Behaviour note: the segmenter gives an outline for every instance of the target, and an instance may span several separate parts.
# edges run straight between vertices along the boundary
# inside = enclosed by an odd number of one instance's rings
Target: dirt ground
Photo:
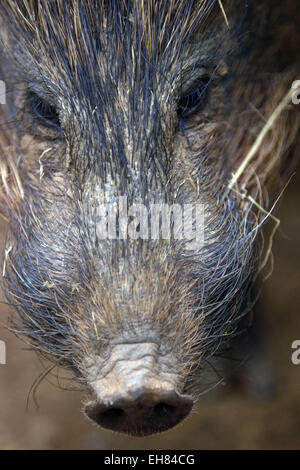
[[[262,305],[267,324],[266,343],[271,360],[272,373],[275,381],[275,390],[272,396],[264,399],[258,399],[245,390],[220,385],[218,389],[201,400],[190,418],[173,430],[153,437],[135,439],[100,430],[89,422],[81,413],[81,404],[84,394],[74,391],[63,391],[57,388],[55,377],[43,381],[37,391],[39,410],[35,408],[31,393],[27,410],[26,403],[31,386],[44,369],[35,354],[25,348],[24,344],[0,326],[0,340],[5,341],[7,352],[7,365],[0,365],[0,449],[205,449],[300,449],[300,365],[293,365],[291,361],[291,344],[296,339],[300,339],[300,317],[299,313],[300,287],[299,265],[300,253],[300,220],[299,215],[300,193],[298,189],[300,180],[299,174],[291,182],[282,202],[278,215],[281,220],[281,227],[274,244],[275,266],[273,275],[263,285]],[[0,321],[5,322],[9,310],[3,304],[0,308]],[[5,230],[4,224],[0,220],[2,234]]]

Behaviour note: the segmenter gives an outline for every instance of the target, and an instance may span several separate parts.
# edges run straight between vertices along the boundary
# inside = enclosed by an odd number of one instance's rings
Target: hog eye
[[[36,117],[46,125],[54,127],[59,130],[61,129],[59,115],[56,109],[37,95],[34,93],[30,93],[29,98],[30,103],[33,111]]]
[[[184,118],[188,117],[198,110],[202,106],[206,96],[208,85],[210,80],[209,77],[204,77],[198,82],[197,86],[188,93],[182,96],[178,104],[177,113],[180,118]]]

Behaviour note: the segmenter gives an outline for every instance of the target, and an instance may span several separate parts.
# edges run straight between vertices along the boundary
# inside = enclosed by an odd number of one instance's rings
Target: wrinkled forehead
[[[172,0],[168,1],[148,0],[115,1],[97,0],[74,0],[67,2],[60,0],[53,2],[47,0],[25,2],[9,0],[1,12],[10,40],[15,42],[14,54],[25,58],[21,63],[24,74],[40,83],[48,82],[47,87],[62,87],[66,90],[74,87],[74,83],[79,83],[78,91],[93,85],[100,80],[104,80],[104,85],[127,81],[132,83],[151,79],[158,75],[161,82],[164,74],[164,81],[170,82],[175,81],[181,75],[190,75],[216,54],[216,44],[226,28],[225,20],[218,2],[214,0]]]

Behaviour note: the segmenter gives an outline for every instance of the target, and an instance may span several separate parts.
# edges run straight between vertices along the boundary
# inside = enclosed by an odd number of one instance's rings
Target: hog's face
[[[104,426],[138,435],[162,430],[177,424],[190,410],[193,401],[183,394],[195,394],[197,375],[207,359],[234,330],[249,293],[257,256],[255,244],[257,219],[251,214],[251,205],[225,189],[239,155],[235,147],[237,127],[236,108],[244,109],[234,86],[242,72],[238,43],[234,41],[216,1],[170,2],[135,1],[107,6],[105,2],[50,2],[43,0],[37,6],[10,1],[3,15],[2,42],[8,50],[4,71],[14,85],[9,103],[11,114],[19,119],[11,152],[17,157],[10,176],[15,182],[16,192],[7,194],[10,205],[11,230],[6,249],[5,274],[8,295],[15,306],[21,322],[20,330],[39,351],[74,370],[80,379],[92,389],[97,398],[86,406],[87,415]],[[238,12],[230,9],[233,24]]]

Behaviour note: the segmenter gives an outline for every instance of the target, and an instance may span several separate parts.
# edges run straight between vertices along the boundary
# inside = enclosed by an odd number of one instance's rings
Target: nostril
[[[117,425],[119,421],[123,418],[124,414],[124,411],[120,408],[109,408],[101,413],[99,417],[100,418],[99,420],[103,426],[105,426],[111,425],[109,426]]]
[[[169,415],[173,413],[174,411],[174,407],[166,403],[162,402],[160,403],[158,403],[155,405],[153,410],[155,415]]]

